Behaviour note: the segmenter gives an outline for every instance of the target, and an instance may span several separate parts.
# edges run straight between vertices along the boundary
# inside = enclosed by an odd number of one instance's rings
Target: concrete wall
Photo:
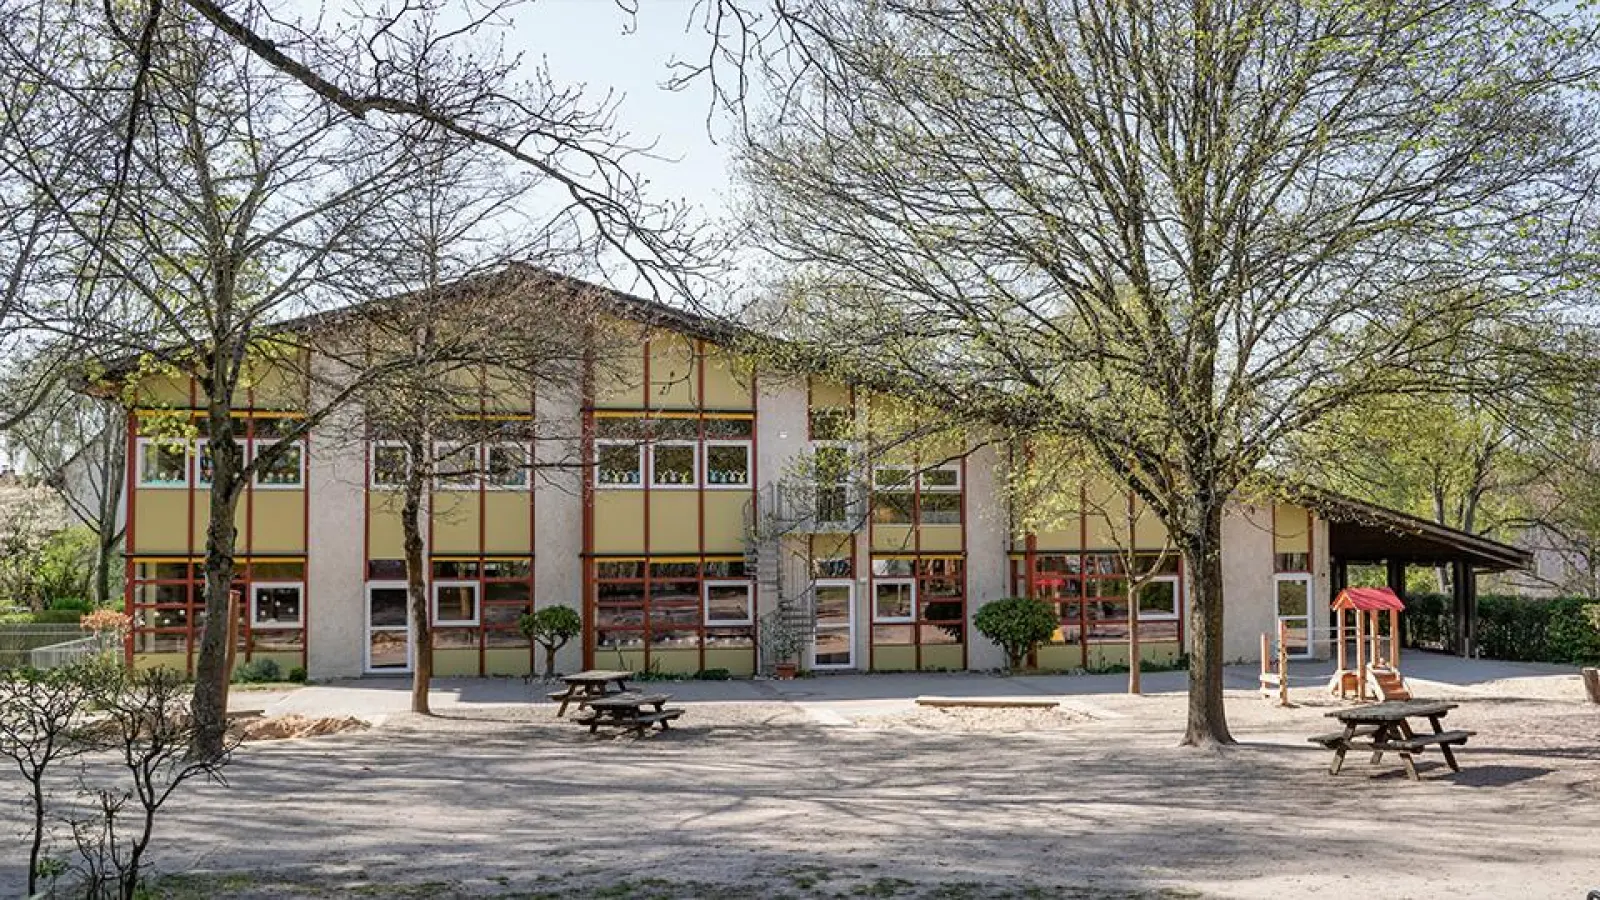
[[[969,669],[995,669],[1005,666],[1004,652],[979,634],[971,621],[984,603],[1006,596],[1009,591],[1009,568],[1007,554],[1009,543],[1009,513],[1003,501],[1004,476],[1001,470],[1002,458],[996,447],[987,446],[969,455],[966,464],[966,565],[968,624],[967,632],[967,660]]]
[[[1234,504],[1225,513],[1223,523],[1224,659],[1231,661],[1259,660],[1259,634],[1273,631],[1276,626],[1272,513],[1270,506]]]
[[[582,487],[581,400],[576,390],[568,392],[541,390],[536,399],[537,437],[534,457],[539,468],[534,481],[534,604],[538,608],[565,604],[583,614],[585,605],[582,589],[583,548],[582,517]],[[572,640],[557,653],[557,671],[570,672],[582,670],[582,638]],[[539,666],[543,666],[543,651],[539,652]]]
[[[308,672],[316,679],[357,676],[363,672],[366,635],[364,551],[365,517],[365,445],[360,414],[355,408],[346,408],[335,413],[310,435],[307,479],[310,505],[307,562],[308,622]]]
[[[763,489],[759,495],[761,504],[770,504],[774,495],[767,488],[793,476],[799,459],[809,451],[807,389],[805,379],[762,376],[757,381],[756,445],[756,479]],[[783,591],[790,596],[796,596],[808,586],[809,579],[803,565],[796,563],[806,551],[806,537],[795,536],[782,541],[782,563]],[[756,617],[776,608],[778,598],[757,586]],[[772,510],[764,507],[758,511],[758,516],[770,515]]]

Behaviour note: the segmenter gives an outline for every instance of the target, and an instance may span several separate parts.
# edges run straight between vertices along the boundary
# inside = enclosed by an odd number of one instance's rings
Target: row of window
[[[137,460],[138,486],[142,488],[187,488],[191,482],[198,488],[209,488],[212,483],[212,460],[207,440],[188,442],[172,442],[154,438],[141,438],[137,445]],[[303,444],[296,443],[286,447],[275,462],[257,472],[254,482],[256,487],[266,489],[297,489],[303,487],[305,479],[305,458]],[[243,449],[247,463],[253,448],[247,445]]]
[[[436,442],[432,464],[434,490],[443,491],[508,490],[526,490],[530,482],[531,452],[529,444],[517,442],[474,444],[455,442]],[[380,441],[371,443],[369,453],[369,487],[384,490],[402,487],[411,473],[411,456],[408,446],[397,442]]]
[[[595,442],[596,486],[611,489],[637,489],[647,482],[654,488],[671,489],[736,489],[749,487],[751,476],[751,445],[748,441],[732,440],[638,442],[634,441],[603,440]]]

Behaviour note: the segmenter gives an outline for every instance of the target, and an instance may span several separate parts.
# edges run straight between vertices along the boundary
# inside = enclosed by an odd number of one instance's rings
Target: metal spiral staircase
[[[776,599],[773,608],[758,618],[759,669],[769,675],[780,660],[774,650],[774,640],[762,638],[776,634],[793,635],[796,646],[810,647],[816,634],[816,583],[809,569],[809,554],[794,546],[796,542],[785,538],[853,531],[847,524],[818,520],[813,490],[806,484],[781,481],[760,488],[754,503],[746,507],[744,556],[747,571],[754,572],[760,596]]]

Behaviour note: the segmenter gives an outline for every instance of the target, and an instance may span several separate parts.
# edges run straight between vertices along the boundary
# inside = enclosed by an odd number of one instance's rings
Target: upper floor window
[[[697,454],[695,444],[690,442],[659,442],[651,445],[651,483],[653,487],[690,488],[697,485]]]
[[[710,488],[728,488],[747,487],[750,483],[750,464],[751,444],[743,441],[716,441],[706,443],[705,452],[706,485]]]
[[[290,489],[303,487],[305,479],[305,464],[304,445],[298,442],[284,446],[275,461],[259,470],[256,475],[256,485],[261,488],[276,489]],[[261,448],[257,446],[258,453]]]
[[[441,442],[435,445],[434,474],[435,489],[440,490],[476,490],[480,482],[479,448],[475,445]]]
[[[596,446],[596,485],[602,488],[637,488],[642,486],[643,458],[643,447],[638,441],[597,441]]]
[[[809,409],[809,435],[812,440],[823,441],[845,441],[852,438],[854,419],[853,411],[847,407],[821,407]]]
[[[163,488],[184,487],[188,485],[188,467],[189,457],[187,444],[166,442],[155,439],[141,439],[138,444],[139,487]]]
[[[492,489],[509,490],[527,489],[529,483],[530,463],[528,447],[521,444],[501,443],[488,445],[484,450],[485,458],[485,484]]]
[[[371,444],[370,469],[370,483],[373,488],[396,488],[404,485],[410,473],[410,455],[407,447],[403,444],[388,442]]]

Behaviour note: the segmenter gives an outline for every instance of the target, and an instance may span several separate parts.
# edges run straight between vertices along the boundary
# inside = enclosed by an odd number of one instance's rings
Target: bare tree
[[[1236,488],[1314,422],[1364,397],[1472,392],[1519,351],[1498,339],[1503,322],[1560,330],[1566,289],[1591,275],[1581,249],[1593,219],[1595,128],[1584,100],[1595,65],[1593,20],[1558,4],[1242,3],[1143,4],[1109,0],[797,0],[776,5],[757,23],[739,0],[713,0],[702,6],[718,41],[707,65],[732,65],[767,92],[743,146],[752,245],[770,250],[786,312],[774,329],[923,404],[1027,431],[1077,435],[1165,524],[1190,573],[1192,660],[1186,744],[1230,744],[1222,694],[1221,516]]]
[[[19,670],[0,672],[0,757],[12,762],[28,787],[31,814],[27,896],[37,896],[42,873],[42,852],[48,829],[46,780],[58,764],[89,751],[94,746],[82,734],[83,718],[90,693],[88,682],[73,670],[44,671]]]

